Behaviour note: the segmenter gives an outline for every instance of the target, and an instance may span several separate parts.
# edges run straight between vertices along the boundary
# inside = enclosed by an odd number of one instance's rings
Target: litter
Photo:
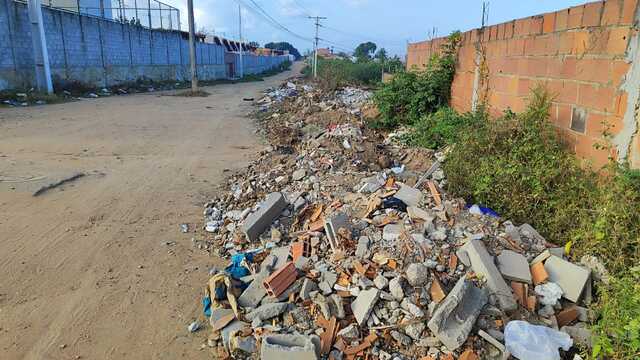
[[[541,359],[552,360],[560,360],[559,347],[566,351],[574,344],[571,337],[565,333],[543,326],[533,325],[523,321],[510,321],[505,328],[505,343],[507,351],[516,358],[522,360],[537,360]]]

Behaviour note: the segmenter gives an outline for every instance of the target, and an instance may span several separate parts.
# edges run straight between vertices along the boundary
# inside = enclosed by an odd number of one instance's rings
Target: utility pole
[[[242,21],[241,6],[239,3],[238,7],[239,15],[239,40],[240,44],[239,55],[240,68],[239,72],[240,78],[241,80],[244,76],[244,72],[243,55],[243,51],[242,30]]]
[[[188,15],[189,37],[189,50],[190,56],[191,78],[191,82],[192,92],[198,91],[198,83],[196,63],[195,37],[194,11],[193,10],[193,0],[187,0],[188,4]]]
[[[49,94],[53,94],[53,88],[52,84],[49,60],[46,39],[44,31],[41,7],[41,0],[28,0],[29,19],[31,24],[31,34],[33,46],[34,57],[37,86],[40,91],[45,91]]]
[[[317,76],[317,70],[318,52],[319,34],[320,20],[323,20],[328,18],[326,17],[321,17],[317,16],[313,17],[309,16],[308,18],[316,20],[315,21],[315,40],[314,47],[315,53],[314,51],[313,71],[313,75],[315,79]]]
[[[483,1],[482,14],[482,18],[481,27],[483,28],[488,24],[489,14],[489,2],[487,1]]]

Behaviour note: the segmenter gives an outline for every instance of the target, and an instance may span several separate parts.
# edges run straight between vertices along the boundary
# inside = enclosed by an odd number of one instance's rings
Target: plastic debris
[[[561,358],[558,349],[561,348],[566,351],[574,344],[571,338],[568,334],[543,326],[533,325],[525,321],[518,321],[510,321],[505,328],[505,344],[508,352],[519,360],[560,360]]]

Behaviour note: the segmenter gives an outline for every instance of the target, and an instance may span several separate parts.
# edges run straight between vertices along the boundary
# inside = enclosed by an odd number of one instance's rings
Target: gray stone
[[[246,319],[253,322],[253,319],[259,318],[261,320],[266,320],[277,316],[286,311],[289,305],[288,303],[271,303],[262,305],[256,309],[247,314],[246,315]]]
[[[254,279],[249,285],[242,293],[238,299],[238,303],[241,307],[246,308],[254,308],[258,306],[258,305],[266,295],[266,290],[262,282],[271,274],[267,270],[259,272]]]
[[[325,233],[331,247],[335,251],[338,247],[338,230],[341,228],[345,228],[349,232],[353,231],[352,230],[351,224],[347,215],[342,212],[338,212],[326,217],[324,223]]]
[[[410,346],[412,342],[412,339],[408,336],[396,330],[391,330],[390,334],[394,340],[395,340],[399,343],[404,346]]]
[[[391,279],[389,283],[389,291],[394,298],[399,301],[400,301],[405,297],[404,292],[402,282],[403,284],[403,280],[400,276],[395,278]]]
[[[404,329],[406,334],[414,340],[419,342],[422,338],[422,334],[426,326],[424,322],[416,322],[418,323],[414,323],[407,325]]]
[[[297,269],[303,271],[309,268],[310,266],[311,261],[310,259],[303,256],[300,256],[295,260],[294,265],[296,268]]]
[[[325,319],[330,319],[331,317],[331,307],[325,296],[321,294],[317,293],[313,298],[313,302],[319,309]]]
[[[588,328],[577,326],[570,326],[566,325],[568,326],[564,326],[559,330],[569,335],[573,339],[576,344],[579,344],[585,347],[591,348],[593,344],[592,343],[592,332]]]
[[[359,339],[360,335],[358,326],[355,324],[351,324],[346,327],[338,332],[337,335],[343,337],[346,341],[351,341]]]
[[[418,346],[422,347],[431,348],[440,346],[441,342],[437,337],[426,337],[428,338],[423,338],[418,341]]]
[[[235,350],[238,350],[243,352],[247,354],[254,354],[257,350],[257,342],[254,336],[248,336],[244,337],[237,337],[234,343],[235,347]]]
[[[486,332],[494,338],[499,341],[504,341],[504,335],[501,331],[491,328],[487,329]]]
[[[357,298],[351,303],[351,308],[357,322],[360,326],[364,326],[364,325],[369,317],[373,308],[378,300],[380,295],[380,291],[378,289],[372,288],[370,289],[361,291]]]
[[[501,342],[494,338],[489,334],[481,329],[478,331],[478,335],[487,341],[503,353],[505,353],[506,349],[504,345]]]
[[[313,280],[306,278],[304,278],[301,289],[300,290],[299,297],[303,300],[309,300],[310,298],[310,293],[313,291],[319,290],[317,285]]]
[[[430,214],[430,213],[418,207],[414,206],[408,206],[407,209],[407,213],[411,219],[417,219],[422,220],[428,223],[431,223],[435,218],[435,216]]]
[[[293,181],[299,181],[305,178],[306,174],[306,170],[304,169],[297,169],[299,170],[295,170],[292,174],[292,177]]]
[[[421,191],[412,187],[400,183],[400,189],[395,193],[394,197],[400,200],[408,206],[418,206],[422,199],[423,195]]]
[[[412,263],[407,267],[406,274],[407,279],[410,285],[415,286],[420,286],[426,284],[429,280],[429,268],[424,265],[420,263]]]
[[[323,281],[319,283],[319,288],[322,292],[323,295],[327,296],[331,294],[333,290],[332,289],[328,282],[324,281]]]
[[[355,256],[362,259],[367,258],[370,256],[371,252],[369,248],[370,246],[370,241],[369,237],[365,236],[360,236],[356,249]]]
[[[213,327],[216,322],[217,322],[224,317],[234,313],[232,309],[220,308],[216,308],[218,309],[212,309],[211,313],[211,317],[209,319],[210,325]]]
[[[394,241],[398,239],[398,238],[404,230],[404,226],[400,224],[389,224],[383,227],[383,239],[387,241]]]
[[[276,257],[276,261],[274,265],[273,266],[273,270],[276,271],[285,266],[288,261],[290,252],[290,246],[282,246],[284,247],[273,248],[270,253],[270,255],[272,255]]]
[[[229,343],[231,335],[232,334],[246,327],[250,326],[248,323],[237,320],[231,321],[231,323],[221,330],[221,335],[224,348],[228,351],[230,350]]]
[[[334,316],[338,319],[343,319],[346,315],[343,302],[342,297],[337,294],[333,294],[329,297],[331,300],[331,311]]]
[[[482,241],[476,240],[470,240],[461,248],[467,254],[474,272],[486,279],[486,283],[490,293],[496,297],[499,307],[504,311],[512,311],[518,308],[510,286],[505,281],[493,261],[493,257],[487,252]]]
[[[259,209],[249,215],[244,221],[241,228],[249,241],[256,241],[259,237],[273,222],[282,212],[286,208],[287,204],[283,195],[278,192],[268,194],[265,200],[261,203]]]
[[[531,284],[532,280],[529,265],[526,258],[520,254],[510,250],[504,250],[497,258],[498,267],[504,278],[509,280]]]
[[[374,284],[378,289],[383,290],[388,287],[389,283],[389,280],[383,276],[379,274],[373,279]]]
[[[300,335],[280,334],[269,334],[262,338],[261,354],[260,357],[263,360],[315,360],[319,359],[319,345],[312,340],[312,337]]]
[[[455,350],[461,346],[466,340],[478,316],[488,300],[488,296],[486,290],[475,287],[472,282],[465,279],[465,277],[461,277],[454,287],[443,301],[439,305],[434,312],[433,316],[428,323],[428,327],[443,344],[451,351]]]
[[[544,262],[544,267],[549,276],[549,281],[556,283],[560,286],[563,291],[563,297],[572,302],[578,302],[585,286],[590,277],[590,270],[584,268],[555,256],[551,256]]]
[[[404,298],[400,304],[401,308],[402,308],[410,313],[415,317],[420,318],[425,316],[424,312],[415,304],[408,299],[410,298]]]

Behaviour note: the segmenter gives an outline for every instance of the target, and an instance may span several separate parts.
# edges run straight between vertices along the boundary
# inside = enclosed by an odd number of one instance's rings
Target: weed
[[[461,115],[449,107],[443,107],[434,113],[425,115],[413,125],[412,129],[405,137],[406,142],[411,145],[423,147],[431,149],[436,149],[455,143],[463,133],[465,133],[469,127],[473,127],[484,120],[485,112],[470,113]]]
[[[342,59],[326,59],[318,58],[318,82],[320,87],[328,91],[333,91],[341,87],[349,85],[356,85],[375,86],[380,82],[382,74],[382,64],[372,61],[355,63],[350,60]],[[303,74],[309,78],[312,73],[312,69],[310,65],[303,69]]]

